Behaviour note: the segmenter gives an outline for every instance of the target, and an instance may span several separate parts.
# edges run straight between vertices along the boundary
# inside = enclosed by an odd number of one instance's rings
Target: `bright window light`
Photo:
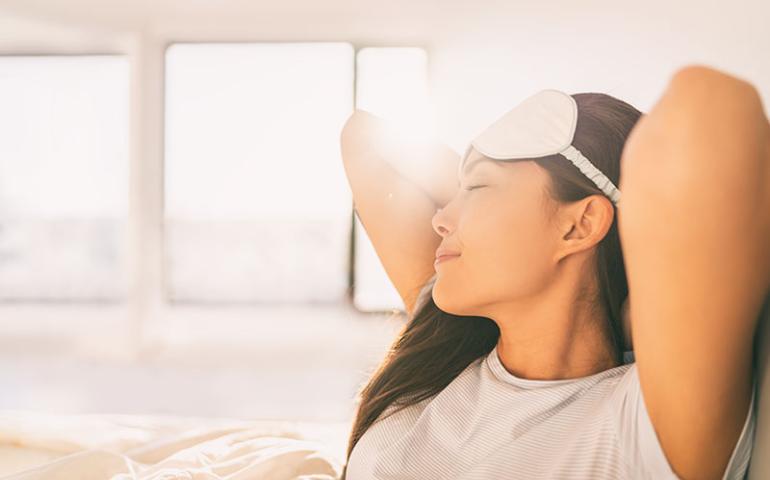
[[[401,134],[406,137],[418,141],[435,134],[428,94],[427,55],[424,49],[412,47],[369,47],[358,50],[356,68],[357,83],[356,94],[356,108],[369,111],[390,121],[399,128]]]
[[[343,124],[353,110],[354,51],[349,43],[263,43],[173,44],[166,53],[165,227],[167,287],[170,300],[181,302],[242,302],[251,303],[342,302],[346,293],[350,251],[350,220],[352,200],[341,160],[339,140]]]
[[[356,108],[368,111],[389,121],[390,125],[395,127],[396,141],[415,145],[434,136],[435,132],[431,118],[429,105],[426,52],[422,48],[404,47],[363,48],[357,53],[356,76]],[[360,220],[356,217],[355,293],[354,300],[356,307],[364,311],[404,309],[404,305],[397,291],[388,277]]]
[[[126,57],[110,55],[80,56],[0,56],[0,217],[0,300],[114,300],[124,295],[124,244],[128,186],[128,134],[129,66]]]

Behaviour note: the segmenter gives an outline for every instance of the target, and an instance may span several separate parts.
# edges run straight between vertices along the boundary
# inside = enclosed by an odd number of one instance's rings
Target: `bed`
[[[45,413],[24,411],[2,411],[0,415],[0,478],[17,480],[56,479],[168,480],[173,479],[217,480],[221,479],[310,480],[333,480],[340,476],[350,427],[350,422],[320,422],[220,419],[170,416],[74,414]]]

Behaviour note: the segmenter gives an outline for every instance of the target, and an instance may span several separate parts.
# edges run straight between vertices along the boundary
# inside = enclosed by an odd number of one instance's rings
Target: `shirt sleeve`
[[[631,467],[641,478],[681,480],[673,471],[663,451],[648,413],[639,381],[636,362],[625,372],[618,385],[617,400],[619,408],[619,438]],[[727,480],[742,480],[747,472],[753,444],[756,416],[755,412],[756,380],[754,381],[750,405],[740,436],[733,450],[722,479]]]

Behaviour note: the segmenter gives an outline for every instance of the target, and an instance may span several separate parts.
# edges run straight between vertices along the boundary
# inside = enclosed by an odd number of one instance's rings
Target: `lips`
[[[456,258],[460,256],[459,252],[444,248],[439,248],[436,252],[436,258],[434,262],[434,266],[437,266],[441,262],[449,260]]]
[[[457,258],[460,256],[458,255],[443,255],[439,257],[438,256],[434,263],[434,266],[436,266],[440,263],[451,260],[452,259]]]
[[[460,254],[459,252],[444,248],[440,248],[436,250],[436,255],[435,255],[437,260],[444,256],[459,256]]]

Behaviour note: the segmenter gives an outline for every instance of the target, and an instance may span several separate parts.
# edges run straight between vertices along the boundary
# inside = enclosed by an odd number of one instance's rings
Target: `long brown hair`
[[[347,458],[340,480],[345,480],[348,460],[356,444],[368,429],[388,407],[393,406],[387,416],[437,394],[455,379],[470,363],[491,352],[498,341],[500,332],[496,323],[485,317],[452,315],[438,308],[432,298],[432,289],[436,279],[435,274],[420,291],[413,313],[392,343],[384,359],[358,394],[358,409],[347,445]],[[641,112],[629,104],[604,93],[580,93],[572,95],[578,106],[578,117],[573,144],[580,151],[618,187],[620,177],[620,161],[622,150],[629,133],[641,116]],[[623,363],[624,337],[621,306],[629,293],[615,210],[613,222],[605,237],[598,243],[594,271],[598,293],[590,301],[608,322],[604,327],[618,365]],[[558,202],[573,202],[594,194],[604,195],[599,188],[560,154],[532,159],[549,173],[548,193]]]

